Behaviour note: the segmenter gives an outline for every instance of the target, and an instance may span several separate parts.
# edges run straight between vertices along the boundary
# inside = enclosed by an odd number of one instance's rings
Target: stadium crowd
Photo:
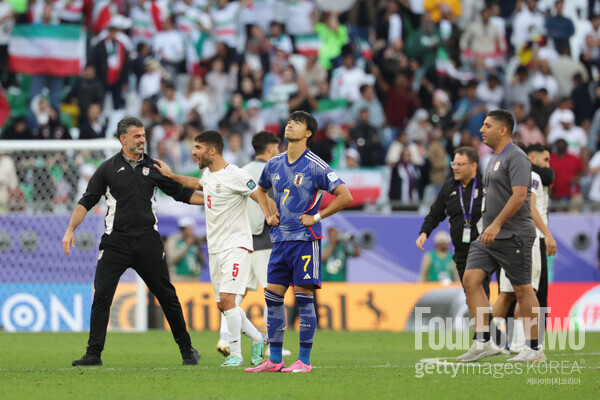
[[[316,115],[320,129],[310,148],[334,168],[387,167],[390,172],[389,199],[411,204],[434,198],[450,171],[449,165],[455,149],[463,145],[477,148],[484,170],[492,150],[482,143],[480,130],[486,111],[502,107],[512,111],[517,123],[514,138],[527,144],[538,143],[550,146],[556,177],[551,194],[554,208],[582,210],[584,199],[600,204],[600,115],[597,111],[600,103],[600,5],[596,1],[358,0],[345,12],[331,11],[337,1],[315,0],[155,0],[31,0],[25,13],[13,12],[8,1],[0,0],[0,79],[13,110],[0,139],[96,139],[113,135],[112,120],[126,114],[140,116],[146,126],[149,153],[186,174],[198,169],[191,155],[194,137],[207,128],[222,132],[226,145],[223,158],[242,167],[252,159],[251,135],[263,129],[280,134],[290,111],[303,110]],[[9,71],[11,32],[14,24],[80,25],[86,30],[86,59],[79,77],[27,76]],[[14,169],[17,181],[31,179],[18,164]],[[60,157],[47,164],[46,177],[63,161]],[[27,98],[25,111],[14,106],[18,98]],[[10,172],[0,186],[15,185]],[[2,163],[10,164],[10,158],[3,156]]]

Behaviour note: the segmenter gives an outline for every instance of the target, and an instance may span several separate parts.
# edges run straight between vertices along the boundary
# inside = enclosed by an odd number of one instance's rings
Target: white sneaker
[[[230,355],[230,350],[229,343],[227,340],[219,339],[217,346],[217,351],[223,355],[225,357],[231,356]]]
[[[472,345],[468,352],[456,358],[456,362],[472,362],[476,361],[492,356],[496,355],[500,353],[500,351],[497,347],[493,348],[491,344],[491,340],[484,342],[478,341],[480,340],[475,340]]]
[[[289,356],[292,354],[291,351],[284,348],[282,350],[282,356]],[[270,345],[265,351],[265,357],[270,357]]]
[[[491,340],[490,339],[491,345],[490,343],[491,348],[498,351],[498,354],[506,355],[510,355],[511,354],[509,350],[507,348],[498,346],[496,343]]]
[[[512,343],[509,347],[510,353],[513,354],[519,354],[525,350],[527,346],[524,344],[518,344],[512,345]]]
[[[510,362],[546,362],[547,358],[541,348],[538,350],[534,350],[528,346],[525,346],[525,349],[516,356],[507,360]]]

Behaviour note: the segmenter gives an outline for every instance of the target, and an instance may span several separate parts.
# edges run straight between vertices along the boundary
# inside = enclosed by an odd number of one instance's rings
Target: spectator
[[[144,66],[145,70],[144,74],[140,77],[140,81],[138,86],[139,94],[142,99],[155,99],[159,96],[161,88],[161,83],[164,80],[168,80],[169,75],[159,62],[155,59],[151,57],[147,57],[144,61]]]
[[[438,50],[447,51],[445,42],[441,37],[439,31],[433,22],[429,13],[424,12],[420,28],[414,32],[408,39],[406,45],[406,54],[410,57],[416,59],[423,69],[435,68]]]
[[[291,38],[284,32],[283,26],[280,22],[272,21],[269,27],[269,33],[267,37],[270,43],[273,53],[277,51],[277,50],[281,51],[287,55],[291,54],[293,51],[293,46]]]
[[[79,124],[80,126],[87,121],[87,114],[90,104],[103,104],[105,96],[105,87],[101,80],[96,77],[96,68],[92,65],[87,65],[84,70],[83,76],[78,79],[71,92],[72,101],[77,103],[79,110]]]
[[[410,120],[406,128],[406,132],[409,140],[413,142],[418,141],[426,141],[433,130],[433,126],[429,120],[429,114],[427,110],[423,109],[418,109],[413,115]]]
[[[185,41],[183,35],[179,31],[175,29],[175,17],[171,14],[162,22],[162,30],[154,35],[152,43],[152,50],[158,60],[166,70],[174,81],[183,68],[183,63],[185,60]]]
[[[400,160],[396,166],[392,169],[389,196],[390,200],[399,200],[404,204],[415,204],[419,202],[419,184],[421,177],[420,168],[411,161],[411,152],[406,146],[402,151]]]
[[[101,139],[105,138],[106,132],[106,122],[101,122],[100,118],[102,110],[101,105],[97,103],[94,103],[89,105],[86,115],[87,115],[85,121],[80,127],[79,140],[96,139]]]
[[[549,128],[549,119],[556,107],[556,105],[549,99],[547,88],[540,88],[533,93],[531,103],[531,114],[534,118],[537,126],[539,126],[542,132],[548,132]]]
[[[369,84],[362,84],[359,89],[360,91],[360,98],[353,103],[350,109],[350,113],[352,120],[356,120],[359,116],[360,111],[365,108],[367,108],[369,112],[369,124],[380,130],[384,125],[385,121],[385,117],[382,105],[381,104],[376,96],[375,90],[373,86]]]
[[[176,91],[175,86],[170,80],[164,84],[163,92],[163,96],[158,100],[157,104],[160,114],[174,123],[174,124],[181,125],[185,122],[185,118],[188,108],[187,103],[182,95]]]
[[[379,12],[379,17],[377,23],[373,25],[376,27],[376,36],[378,40],[382,40],[390,44],[398,40],[402,41],[402,27],[403,29],[402,19],[399,12],[399,4],[395,1],[386,0],[379,5],[383,10]],[[364,40],[368,40],[367,36]]]
[[[524,124],[519,124],[517,131],[518,139],[528,146],[532,144],[539,143],[543,145],[546,143],[546,139],[544,135],[536,123],[535,118],[532,114],[528,114],[526,118]]]
[[[214,114],[213,105],[208,88],[205,86],[203,78],[201,76],[195,75],[190,78],[185,96],[188,109],[190,110],[194,110],[199,114],[204,125],[212,127],[216,127],[216,122],[213,115]]]
[[[526,4],[515,16],[513,23],[513,30],[511,38],[511,43],[516,52],[520,51],[532,35],[543,33],[544,31],[545,18],[536,8],[537,4],[537,0],[526,0]]]
[[[573,75],[573,90],[570,96],[572,100],[575,117],[575,125],[582,127],[586,132],[590,126],[594,111],[590,105],[593,104],[588,84],[584,82],[583,77],[580,72]]]
[[[288,104],[289,108],[289,112],[299,111],[299,110],[311,113],[319,108],[318,102],[316,98],[311,94],[309,86],[304,77],[300,76],[297,80],[297,92],[289,95],[289,99]],[[254,132],[261,131],[258,130]]]
[[[479,83],[476,90],[476,94],[477,98],[486,103],[487,110],[493,110],[501,108],[502,104],[504,100],[504,90],[500,84],[499,78],[494,72],[488,75],[486,80]]]
[[[560,111],[558,118],[560,125],[551,129],[547,139],[550,144],[555,144],[560,139],[564,139],[568,145],[567,149],[568,153],[572,154],[582,159],[586,164],[589,159],[589,155],[587,147],[587,136],[584,130],[578,126],[574,125],[575,117],[573,111],[567,109]]]
[[[65,125],[61,123],[59,113],[57,109],[51,107],[49,110],[48,119],[47,123],[40,125],[37,130],[36,139],[49,139],[53,140],[72,139],[69,130]]]
[[[559,50],[560,57],[555,61],[552,64],[551,70],[558,83],[558,94],[562,97],[571,95],[574,85],[573,78],[576,73],[580,73],[582,77],[582,82],[586,83],[589,79],[585,66],[579,61],[571,58],[570,49],[568,45],[564,45]]]
[[[352,169],[359,168],[361,164],[361,161],[359,151],[352,147],[350,147],[345,150],[344,154],[345,158],[345,168],[348,169]]]
[[[350,137],[359,152],[361,161],[360,165],[366,167],[374,167],[382,165],[383,148],[377,128],[370,124],[370,115],[369,108],[360,109],[358,121],[350,131]]]
[[[575,26],[571,20],[563,15],[564,2],[561,0],[555,1],[555,16],[546,18],[545,25],[547,36],[554,42],[554,47],[558,50],[562,47],[569,45],[569,39],[575,34]]]
[[[516,72],[507,88],[505,101],[508,108],[512,107],[513,104],[518,103],[522,104],[525,108],[526,113],[530,112],[530,95],[533,90],[533,88],[529,79],[529,73],[527,67],[521,65],[516,70]]]
[[[205,237],[196,236],[194,230],[196,223],[193,218],[187,217],[181,217],[177,222],[179,230],[168,237],[165,243],[165,250],[169,267],[171,280],[174,282],[197,282],[201,271],[205,266],[204,249]]]
[[[243,148],[243,139],[242,134],[238,131],[232,130],[230,134],[228,135],[226,148],[223,152],[223,158],[228,162],[236,165],[237,166],[243,166],[250,162],[250,158],[247,152]]]
[[[317,10],[313,0],[296,0],[298,1],[286,2],[284,3],[285,11],[285,20],[286,32],[290,35],[304,35],[313,33],[316,29],[316,26],[313,27],[315,21],[317,17]]]
[[[500,66],[504,64],[507,51],[506,44],[506,40],[502,32],[495,26],[490,23],[490,18],[492,14],[491,8],[484,8],[480,13],[481,18],[477,20],[473,23],[469,24],[461,36],[459,44],[462,58],[466,61],[478,66]]]
[[[29,129],[27,125],[26,118],[22,116],[18,116],[13,119],[11,124],[4,130],[0,139],[7,140],[26,140],[35,139],[32,133]]]
[[[452,121],[450,97],[448,96],[447,92],[441,89],[436,89],[433,94],[432,101],[432,109],[430,115],[430,123],[435,127],[440,129],[447,126],[451,125]]]
[[[346,26],[340,23],[338,13],[332,11],[324,14],[323,15],[322,21],[315,24],[314,29],[318,35],[320,40],[319,63],[322,67],[328,70],[338,67],[339,63],[331,62],[341,55],[343,46],[348,42],[348,32]]]
[[[363,70],[355,66],[355,61],[352,53],[345,53],[342,57],[342,65],[333,71],[331,79],[330,96],[333,99],[346,99],[352,103],[360,98],[360,86],[365,83],[367,77]]]
[[[304,70],[299,72],[299,76],[303,77],[306,81],[310,91],[311,95],[316,96],[318,92],[319,88],[323,82],[327,81],[327,70],[318,63],[318,59],[317,54],[312,53],[306,56],[306,64]]]
[[[467,84],[464,95],[460,98],[456,104],[455,111],[453,115],[453,121],[459,126],[469,131],[472,137],[477,137],[481,138],[479,130],[483,124],[487,110],[486,104],[477,97],[477,82],[472,81]]]
[[[403,73],[398,73],[394,78],[393,85],[389,85],[384,79],[378,67],[371,70],[375,76],[377,85],[384,94],[383,104],[385,117],[388,124],[395,129],[400,129],[405,126],[415,106],[415,96],[409,86],[409,81],[407,75]]]
[[[244,132],[248,129],[249,125],[249,118],[247,110],[243,106],[243,101],[242,97],[239,93],[235,93],[231,98],[231,103],[229,108],[223,120],[228,127],[230,131]],[[246,164],[244,164],[238,164],[242,166]]]
[[[545,59],[540,59],[537,63],[537,71],[531,75],[531,84],[534,90],[545,88],[547,92],[550,102],[554,102],[558,100],[560,92],[559,87],[559,83],[557,79],[553,73],[550,67],[549,61]]]
[[[9,71],[8,45],[13,24],[14,24],[14,12],[11,3],[7,1],[0,0],[0,84],[3,88],[7,88],[10,86],[16,86],[16,82],[14,74]]]
[[[211,96],[213,103],[215,115],[217,120],[223,117],[226,111],[226,104],[229,98],[237,86],[237,76],[238,68],[237,64],[232,65],[228,73],[224,70],[225,66],[223,59],[219,58],[215,58],[212,63],[211,71],[206,74],[206,83],[210,90]]]
[[[563,139],[558,139],[555,144],[555,152],[552,153],[550,159],[550,166],[555,172],[555,178],[554,183],[551,187],[551,198],[556,202],[551,205],[558,211],[579,211],[582,203],[579,181],[584,171],[584,166],[581,159],[577,156],[567,152],[567,142]]]
[[[108,29],[108,35],[94,46],[91,51],[89,63],[95,67],[98,78],[104,82],[106,90],[111,93],[113,105],[113,109],[121,109],[125,105],[124,100],[123,93],[128,87],[130,66],[129,65],[129,52],[123,42],[118,38],[119,28],[118,19],[113,18]]]

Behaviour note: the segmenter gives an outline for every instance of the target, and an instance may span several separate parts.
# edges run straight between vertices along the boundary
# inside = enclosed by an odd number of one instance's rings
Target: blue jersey
[[[307,149],[293,164],[288,163],[287,152],[282,153],[270,160],[265,167],[258,183],[262,187],[267,189],[274,188],[274,198],[280,217],[279,226],[271,228],[270,236],[273,242],[294,241],[310,241],[322,238],[320,221],[310,227],[304,227],[299,218],[302,214],[315,215],[318,211],[320,202],[324,190],[332,193],[335,188],[344,183],[322,159]]]

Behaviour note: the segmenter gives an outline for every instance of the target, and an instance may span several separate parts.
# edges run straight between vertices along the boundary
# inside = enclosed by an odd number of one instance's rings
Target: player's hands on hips
[[[481,236],[481,243],[486,246],[490,244],[494,241],[500,230],[500,226],[494,223],[493,223],[487,227],[484,231]]]
[[[304,226],[309,227],[315,225],[317,221],[316,222],[313,215],[302,214],[299,218],[301,222]]]
[[[278,226],[279,224],[279,214],[277,213],[274,214],[266,218],[267,224],[271,226]]]
[[[557,244],[555,240],[552,235],[546,235],[545,237],[546,249],[546,253],[548,256],[552,256],[556,254],[557,250]]]
[[[425,233],[421,233],[417,239],[416,242],[417,247],[422,251],[424,251],[423,245],[427,239],[427,235]]]
[[[72,230],[68,229],[65,233],[64,238],[63,236],[62,243],[63,250],[67,256],[70,254],[70,247],[75,247],[75,238],[74,233]]]
[[[155,163],[154,164],[155,167],[163,176],[168,177],[172,174],[172,172],[170,168],[166,163],[159,159],[154,159]]]

